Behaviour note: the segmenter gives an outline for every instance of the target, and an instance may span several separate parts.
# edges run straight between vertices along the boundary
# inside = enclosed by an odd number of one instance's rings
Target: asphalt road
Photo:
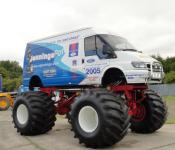
[[[89,150],[89,148],[85,148],[84,146],[79,144],[77,139],[73,138],[74,133],[70,131],[70,126],[67,122],[67,120],[62,118],[58,117],[56,124],[52,131],[48,132],[47,134],[36,136],[28,137],[30,136],[22,136],[18,133],[16,131],[13,126],[11,116],[11,110],[7,111],[0,112],[0,150],[72,150],[80,150],[85,149]],[[129,132],[127,136],[120,142],[111,147],[104,149],[113,150],[175,150],[175,125],[164,125],[160,130],[153,134],[149,134],[145,135],[141,134],[137,134]]]

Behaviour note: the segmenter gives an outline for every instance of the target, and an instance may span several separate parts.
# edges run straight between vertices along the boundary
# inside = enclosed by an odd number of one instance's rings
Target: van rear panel
[[[63,35],[38,41],[33,42],[27,44],[24,60],[23,81],[23,85],[25,86],[29,86],[30,81],[33,76],[37,76],[41,79],[43,86],[50,86],[71,85],[79,85],[81,81],[85,79],[86,78],[86,74],[82,71],[81,70],[81,59],[83,47],[83,43],[78,33],[78,32],[73,34],[67,35]]]

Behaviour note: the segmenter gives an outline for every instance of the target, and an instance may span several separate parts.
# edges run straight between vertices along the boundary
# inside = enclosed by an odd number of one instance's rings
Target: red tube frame
[[[111,91],[118,92],[123,92],[126,98],[128,107],[129,107],[129,111],[128,114],[132,116],[143,116],[138,119],[138,120],[142,120],[144,117],[142,109],[144,108],[140,107],[140,102],[142,102],[145,98],[145,96],[144,91],[148,88],[147,85],[120,85],[116,86],[113,86],[109,87]],[[67,114],[70,110],[70,106],[74,101],[75,97],[77,97],[78,96],[80,92],[76,91],[71,93],[73,95],[68,98],[65,97],[65,93],[63,89],[60,89],[56,87],[48,87],[46,88],[40,88],[41,91],[46,93],[50,96],[52,96],[53,95],[55,91],[59,91],[59,99],[56,103],[56,112],[61,115]],[[135,94],[135,91],[140,91],[141,94],[140,99],[137,98]]]

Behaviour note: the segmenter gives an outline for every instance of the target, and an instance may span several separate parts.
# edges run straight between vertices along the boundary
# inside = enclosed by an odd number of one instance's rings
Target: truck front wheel
[[[13,119],[13,121],[18,132],[19,132],[23,135],[34,135],[46,133],[47,131],[51,130],[54,125],[55,120],[56,120],[55,116],[54,103],[51,99],[46,93],[40,92],[25,92],[27,93],[23,93],[16,98],[13,110],[13,115],[12,113]]]
[[[119,141],[126,135],[130,122],[130,118],[128,115],[128,109],[124,102],[124,101],[120,96],[113,93],[111,93],[105,90],[106,91],[87,91],[83,92],[80,96],[76,98],[75,102],[72,104],[71,108],[70,117],[73,130],[75,133],[75,137],[78,138],[80,143],[84,143],[87,147],[97,148],[101,148],[112,145]]]
[[[145,97],[144,101],[140,104],[140,108],[142,108],[140,112],[142,112],[143,113],[139,115],[140,117],[140,119],[134,116],[132,117],[131,122],[131,130],[137,133],[152,133],[156,131],[157,130],[162,127],[166,120],[167,116],[167,108],[164,101],[163,101],[161,97],[154,92],[150,90],[149,90],[145,92]]]

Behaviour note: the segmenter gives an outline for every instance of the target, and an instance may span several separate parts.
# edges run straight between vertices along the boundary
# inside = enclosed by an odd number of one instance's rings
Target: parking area
[[[56,117],[58,118],[56,122],[56,124],[52,131],[48,132],[47,134],[36,136],[28,137],[30,136],[22,136],[18,133],[17,133],[15,128],[13,126],[11,116],[11,111],[9,110],[7,111],[1,111],[0,114],[0,150],[71,150],[69,149],[77,150],[81,150],[86,148],[84,146],[79,144],[77,139],[73,138],[74,136],[73,132],[70,131],[70,126],[67,122],[67,120],[61,117]],[[174,150],[175,148],[175,125],[173,124],[166,124],[160,130],[153,134],[147,134],[145,135],[141,134],[137,134],[129,132],[127,136],[120,142],[113,146],[105,149],[112,150],[158,150]]]

